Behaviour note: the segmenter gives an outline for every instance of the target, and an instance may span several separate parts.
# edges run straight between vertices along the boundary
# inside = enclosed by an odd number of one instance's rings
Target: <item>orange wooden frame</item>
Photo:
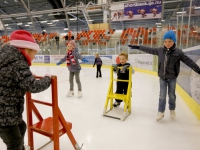
[[[32,99],[31,97],[31,93],[27,92],[26,95],[27,116],[28,139],[28,145],[30,146],[30,150],[34,150],[34,145],[33,132],[36,132],[43,135],[49,137],[53,142],[54,140],[54,150],[58,150],[60,149],[59,144],[59,137],[64,134],[66,133],[68,136],[75,150],[79,150],[81,149],[78,145],[71,131],[72,125],[72,123],[66,121],[60,110],[58,106],[58,101],[57,82],[57,77],[52,75],[51,79],[52,99],[52,103],[45,102],[37,100]],[[52,108],[52,117],[47,117],[49,118],[43,119],[43,118],[38,110],[34,104],[35,103],[53,107]],[[33,124],[33,115],[32,117],[33,112],[39,121],[38,123]],[[35,77],[39,79],[43,77]]]

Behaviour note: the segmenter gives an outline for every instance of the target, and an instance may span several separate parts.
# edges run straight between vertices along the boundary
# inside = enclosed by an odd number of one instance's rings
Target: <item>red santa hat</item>
[[[30,33],[31,32],[29,32],[25,30],[17,30],[13,32],[12,32],[10,36],[10,45],[20,48],[26,48],[34,50],[38,52],[40,51],[39,45],[36,42]]]

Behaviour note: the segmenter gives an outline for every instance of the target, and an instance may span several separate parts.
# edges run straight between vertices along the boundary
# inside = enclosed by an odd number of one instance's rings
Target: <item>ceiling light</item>
[[[9,3],[5,0],[4,2],[5,3]]]
[[[17,25],[22,25],[22,23],[17,23]]]
[[[48,14],[48,16],[60,15],[60,13],[51,13],[53,14]]]
[[[28,24],[32,24],[32,22],[28,22]]]
[[[46,23],[48,21],[40,21],[40,23]]]
[[[161,26],[157,26],[157,28],[161,28]]]
[[[187,11],[182,11],[184,12],[177,12],[177,14],[187,13],[185,12]]]
[[[200,7],[195,7],[195,9],[200,9]]]
[[[59,22],[59,20],[52,20],[52,22]]]
[[[25,17],[18,17],[15,19],[24,19],[28,17],[23,16]]]
[[[1,19],[4,20],[12,20],[12,18],[3,18],[5,19]]]
[[[4,24],[4,26],[8,26],[8,24]]]
[[[156,25],[161,25],[161,23],[156,23]]]
[[[192,32],[196,32],[198,31],[194,31]]]
[[[29,25],[24,25],[27,26],[31,26]]]
[[[90,21],[95,21],[93,20],[87,20]]]
[[[46,24],[53,24],[50,22],[48,23]]]
[[[76,14],[81,12],[79,11],[70,11],[72,12],[67,12],[67,14]]]
[[[7,27],[6,29],[11,29],[11,27]]]
[[[165,20],[160,20],[163,22],[165,22]]]
[[[64,30],[68,30],[68,28],[64,28]]]
[[[35,15],[31,17],[37,17],[38,18],[44,16],[42,15]]]
[[[70,18],[72,19],[68,19],[71,20],[77,20],[77,18]]]

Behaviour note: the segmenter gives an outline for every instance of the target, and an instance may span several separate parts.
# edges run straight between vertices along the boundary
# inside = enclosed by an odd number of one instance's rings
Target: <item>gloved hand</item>
[[[130,66],[129,65],[125,65],[121,68],[120,72],[123,73],[125,73],[126,69]]]
[[[127,45],[132,49],[139,49],[139,46],[137,45]]]
[[[113,70],[114,71],[116,71],[118,66],[117,64],[112,64]]]
[[[55,64],[57,65],[58,66],[62,63],[59,62]]]
[[[85,63],[89,61],[85,58],[82,58],[82,62]]]
[[[198,74],[200,74],[200,70],[199,69]]]

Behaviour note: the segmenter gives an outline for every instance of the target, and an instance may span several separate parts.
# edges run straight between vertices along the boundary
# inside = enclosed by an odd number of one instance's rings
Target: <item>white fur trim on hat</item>
[[[11,42],[10,40],[10,45],[21,48],[26,48],[34,50],[38,52],[40,51],[39,45],[36,43],[31,42],[23,40],[12,40]]]

